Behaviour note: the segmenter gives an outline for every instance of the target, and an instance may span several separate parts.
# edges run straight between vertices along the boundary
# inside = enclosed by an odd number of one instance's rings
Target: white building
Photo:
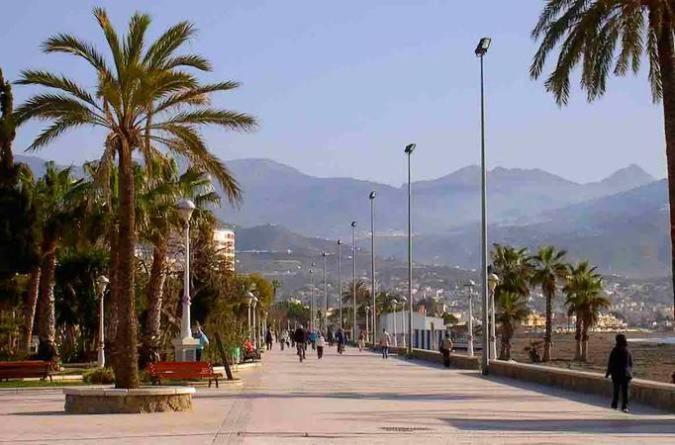
[[[235,234],[233,230],[225,228],[216,228],[214,231],[213,238],[218,250],[224,257],[228,261],[230,269],[234,272],[235,264]]]
[[[442,318],[425,316],[414,311],[413,316],[413,348],[433,350],[437,350],[441,340],[445,334],[446,328],[445,324]],[[381,331],[385,327],[392,337],[396,338],[395,344],[402,346],[404,343],[403,339],[405,335],[405,345],[408,341],[408,329],[409,311],[399,311],[395,313],[388,313],[380,315],[377,328]]]

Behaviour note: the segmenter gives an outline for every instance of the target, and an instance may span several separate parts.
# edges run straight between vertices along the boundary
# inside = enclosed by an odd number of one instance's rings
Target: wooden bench
[[[48,378],[52,382],[52,375],[55,369],[54,363],[49,361],[32,360],[29,361],[0,362],[0,381],[12,379],[35,378],[40,378],[44,380]]]
[[[179,380],[202,379],[208,379],[210,388],[212,381],[215,381],[216,388],[218,388],[218,379],[220,375],[214,372],[211,362],[153,362],[148,365],[148,370],[152,383],[161,385],[162,379],[167,380]]]

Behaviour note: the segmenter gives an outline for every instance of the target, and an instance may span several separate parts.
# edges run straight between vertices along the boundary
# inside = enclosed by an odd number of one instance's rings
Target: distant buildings
[[[213,237],[215,243],[218,251],[224,256],[228,263],[230,270],[234,271],[235,267],[235,232],[229,228],[221,227],[215,229]]]

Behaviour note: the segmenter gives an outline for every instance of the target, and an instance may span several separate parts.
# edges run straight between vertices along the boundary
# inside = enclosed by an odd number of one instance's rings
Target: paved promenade
[[[540,443],[590,444],[675,443],[675,416],[633,405],[631,415],[609,410],[607,400],[493,378],[486,379],[473,372],[444,369],[421,362],[408,362],[393,357],[384,362],[378,355],[349,349],[345,355],[339,356],[330,348],[322,361],[312,355],[303,363],[290,351],[266,353],[263,367],[240,372],[243,388],[198,389],[192,413],[80,416],[63,414],[63,396],[57,391],[0,392],[0,443],[91,444],[103,445],[110,444],[316,444],[342,443],[385,444],[397,443],[444,444],[507,444]]]

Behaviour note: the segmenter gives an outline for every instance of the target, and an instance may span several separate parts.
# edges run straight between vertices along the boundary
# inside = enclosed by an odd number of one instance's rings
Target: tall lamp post
[[[256,351],[259,347],[259,335],[257,323],[256,310],[257,305],[258,301],[258,298],[254,296],[252,303],[253,328],[254,335],[253,336],[253,340]]]
[[[409,300],[404,296],[400,296],[399,300],[401,304],[401,326],[402,342],[401,346],[402,348],[406,348],[406,343],[405,318],[406,302]]]
[[[394,339],[393,343],[395,348],[398,347],[397,336],[397,319],[396,321],[397,315],[397,306],[398,302],[395,298],[392,300],[393,314],[393,335]]]
[[[484,375],[488,375],[488,367],[490,358],[489,354],[488,333],[487,329],[489,324],[488,315],[488,284],[487,261],[487,196],[486,192],[487,182],[485,143],[485,110],[484,87],[484,57],[490,47],[491,39],[487,37],[481,38],[475,50],[475,54],[480,60],[481,105],[481,283],[483,314],[483,329],[484,333],[483,338],[482,371]]]
[[[488,277],[488,285],[490,293],[490,312],[491,316],[490,325],[490,356],[493,360],[497,358],[496,345],[496,322],[495,299],[495,290],[500,281],[498,276],[490,270]]]
[[[412,358],[413,332],[413,308],[412,285],[412,235],[411,200],[412,196],[411,191],[411,156],[416,147],[416,144],[410,144],[405,147],[404,151],[407,155],[408,179],[407,189],[408,195],[408,222],[407,226],[408,244],[408,295],[407,300],[409,304],[408,331],[408,356]]]
[[[337,261],[338,269],[338,294],[339,316],[339,328],[342,329],[343,327],[343,321],[342,298],[342,284],[341,280],[342,268],[342,241],[337,239],[337,255],[338,263]]]
[[[468,308],[467,333],[467,341],[468,343],[467,348],[467,352],[469,357],[474,357],[474,348],[473,325],[473,297],[475,290],[475,283],[473,280],[469,280],[465,285],[465,288],[468,289],[468,295],[469,299]]]
[[[251,316],[252,316],[251,310],[253,302],[256,298],[254,294],[249,290],[246,295],[247,296],[248,310],[248,334],[249,338],[253,338],[252,324],[252,320]]]
[[[371,341],[369,339],[369,323],[370,309],[371,309],[369,305],[366,305],[365,309],[366,313],[365,327],[366,331],[366,337],[367,341]]]
[[[376,296],[375,273],[375,249],[374,214],[374,205],[376,194],[374,190],[369,195],[371,211],[371,282],[372,316],[371,324],[373,336],[372,342],[375,343],[375,338],[377,334],[376,312]]]
[[[184,223],[185,229],[185,250],[184,273],[184,291],[182,301],[182,310],[180,338],[173,340],[177,361],[193,361],[196,357],[196,350],[199,340],[192,338],[190,308],[191,304],[190,295],[190,218],[195,208],[195,204],[191,200],[182,199],[177,203],[178,211]]]
[[[328,253],[324,251],[321,255],[322,255],[323,259],[323,268],[324,300],[323,323],[322,329],[325,331],[328,326],[327,318],[328,304],[328,298],[327,275],[327,259]]]
[[[99,297],[99,338],[97,367],[102,368],[105,366],[105,354],[104,347],[105,349],[104,326],[104,299],[105,291],[109,282],[108,278],[102,275],[96,280]]]
[[[311,311],[310,331],[315,329],[315,320],[316,319],[315,314],[316,309],[315,304],[315,297],[314,274],[314,268],[317,264],[313,262],[309,271],[311,283],[311,298],[310,303]]]
[[[357,224],[356,220],[351,222],[352,232],[352,270],[353,274],[352,287],[352,310],[353,314],[352,329],[352,341],[355,342],[356,340],[357,311],[356,302],[356,250],[355,229]]]

